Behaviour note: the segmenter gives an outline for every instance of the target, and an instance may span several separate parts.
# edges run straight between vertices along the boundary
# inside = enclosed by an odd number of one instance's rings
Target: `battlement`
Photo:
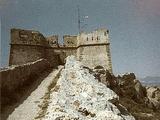
[[[94,31],[89,33],[84,32],[80,33],[80,35],[78,37],[78,45],[82,45],[93,44],[103,44],[101,43],[105,44],[109,43],[109,36],[108,38],[109,31],[106,29],[98,29]]]
[[[17,29],[13,28],[15,29],[11,29],[11,44],[24,45],[32,45],[50,47],[58,47],[56,48],[63,47],[77,47],[81,45],[105,44],[108,44],[109,42],[109,36],[108,38],[109,31],[106,29],[98,29],[89,33],[83,32],[78,35],[64,35],[63,38],[64,43],[61,45],[59,45],[59,40],[58,35],[53,35],[48,37],[44,37],[40,32],[32,30],[27,30]]]
[[[77,36],[65,35],[63,37],[64,42],[64,46],[67,47],[76,47],[77,45]]]
[[[41,33],[37,31],[29,30],[15,29],[16,28],[12,29],[11,30],[11,44],[24,45],[31,45],[42,46],[46,46],[47,44],[47,42],[45,38]]]
[[[52,47],[59,47],[58,40],[58,35],[51,35],[53,36],[46,37],[46,41],[47,41],[49,46]]]

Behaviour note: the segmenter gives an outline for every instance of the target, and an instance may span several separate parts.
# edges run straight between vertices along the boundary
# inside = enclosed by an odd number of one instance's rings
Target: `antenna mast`
[[[77,6],[78,12],[78,31],[80,35],[81,29],[80,26],[81,28],[80,23],[81,25],[80,16],[80,12],[79,5]]]

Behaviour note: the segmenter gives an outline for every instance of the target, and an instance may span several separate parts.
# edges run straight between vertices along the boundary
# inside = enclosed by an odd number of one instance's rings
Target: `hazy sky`
[[[77,19],[77,5],[80,5],[80,10],[81,16],[86,16],[90,17],[82,24],[87,24],[83,29],[87,31],[91,31],[94,29],[102,27],[110,29],[110,34],[111,48],[113,68],[114,73],[135,72],[138,77],[149,76],[160,76],[160,0],[0,0],[1,29],[1,66],[7,65],[8,61],[9,50],[10,36],[10,29],[14,27],[19,28],[38,30],[46,36],[48,35],[57,34],[61,35],[66,34],[77,34],[78,30]]]

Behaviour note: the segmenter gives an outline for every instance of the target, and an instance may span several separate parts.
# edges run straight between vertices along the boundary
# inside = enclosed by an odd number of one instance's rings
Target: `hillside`
[[[76,60],[74,56],[67,56],[65,67],[59,67],[58,70],[54,71],[42,81],[40,85],[30,94],[26,100],[21,104],[9,115],[8,120],[31,120],[29,119],[38,120],[93,120],[154,120],[159,120],[160,116],[160,89],[156,87],[144,87],[136,78],[135,73],[129,73],[116,77],[107,70],[106,70],[101,66],[96,66],[93,70],[85,66],[80,62]]]
[[[118,101],[119,97],[117,96],[115,92],[108,88],[103,84],[99,82],[98,81],[89,71],[89,69],[85,68],[81,63],[75,60],[74,56],[72,56],[67,58],[66,62],[65,67],[61,73],[60,77],[55,87],[50,89],[50,98],[48,101],[48,105],[47,109],[44,110],[45,112],[36,117],[36,120],[52,120],[50,119],[56,120],[60,119],[67,120],[102,120],[106,119],[111,120],[134,120],[134,116],[133,118],[129,113],[127,114],[122,113],[113,103],[113,101]]]

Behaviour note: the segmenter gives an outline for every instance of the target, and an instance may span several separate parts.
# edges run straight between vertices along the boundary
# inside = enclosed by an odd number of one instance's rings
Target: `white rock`
[[[131,115],[125,116],[121,114],[117,107],[110,102],[108,101],[114,99],[118,99],[118,97],[115,92],[108,88],[103,84],[98,82],[98,80],[96,80],[92,74],[90,74],[88,70],[83,68],[82,64],[76,60],[74,56],[68,56],[66,60],[65,69],[63,69],[60,77],[57,83],[60,87],[57,92],[52,92],[50,96],[50,100],[48,108],[46,113],[49,113],[44,116],[43,120],[54,120],[59,118],[62,120],[70,120],[74,119],[83,120],[133,120],[135,119]]]

